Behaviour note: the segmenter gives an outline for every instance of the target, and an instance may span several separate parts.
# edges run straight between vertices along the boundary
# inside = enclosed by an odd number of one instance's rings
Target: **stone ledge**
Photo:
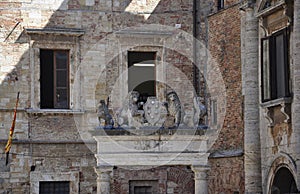
[[[156,136],[160,135],[164,135],[171,136],[175,134],[178,135],[187,135],[204,136],[206,132],[207,129],[198,129],[186,128],[180,129],[182,128],[176,129],[161,129],[158,127],[152,127],[154,128],[149,127],[140,129],[122,128],[107,129],[99,127],[92,131],[88,131],[93,135],[91,136],[132,136],[151,135]]]
[[[81,29],[69,28],[44,28],[40,29],[29,28],[25,29],[25,32],[30,35],[35,34],[45,35],[48,34],[58,35],[73,36],[78,36],[76,37],[82,36],[85,32],[85,31]]]
[[[264,102],[260,104],[262,108],[268,108],[281,105],[282,103],[287,104],[293,103],[292,102],[292,97],[282,97],[284,98],[280,98],[265,102]]]
[[[29,114],[38,115],[71,115],[84,114],[85,112],[81,110],[64,109],[26,109],[25,112]]]

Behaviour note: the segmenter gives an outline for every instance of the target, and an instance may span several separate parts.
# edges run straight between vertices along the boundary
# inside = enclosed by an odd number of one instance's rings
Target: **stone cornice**
[[[73,36],[77,37],[82,36],[85,32],[85,31],[81,29],[71,28],[26,28],[25,31],[28,35],[45,35],[49,34],[56,35]]]

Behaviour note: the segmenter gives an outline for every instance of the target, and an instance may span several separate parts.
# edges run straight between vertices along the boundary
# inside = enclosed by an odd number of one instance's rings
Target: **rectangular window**
[[[128,92],[135,91],[139,92],[140,96],[140,101],[146,102],[147,98],[151,96],[156,96],[156,83],[155,78],[156,80],[155,71],[155,59],[156,53],[154,52],[128,52]]]
[[[134,189],[134,194],[152,194],[152,187],[150,186],[135,186]]]
[[[211,125],[214,126],[217,124],[217,101],[215,100],[211,100]]]
[[[69,109],[69,51],[65,50],[51,50],[41,49],[40,52],[40,97],[41,102],[40,107],[43,109]]]
[[[154,180],[132,180],[130,181],[129,182],[129,194],[154,194],[158,193],[158,181]]]
[[[226,0],[218,0],[218,6],[217,4],[218,8],[217,6],[218,10],[220,10],[224,8],[224,1]]]
[[[43,182],[39,182],[39,194],[69,194],[70,192],[70,182],[66,181],[41,181]]]
[[[276,99],[290,96],[289,81],[288,44],[288,30],[284,29],[266,38],[262,39],[261,45],[262,59],[261,64],[262,62],[262,72],[261,76],[262,84],[262,101],[264,102]]]

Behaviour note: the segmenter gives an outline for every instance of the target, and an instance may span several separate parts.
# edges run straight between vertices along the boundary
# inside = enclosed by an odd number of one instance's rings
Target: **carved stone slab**
[[[154,126],[160,119],[161,117],[161,110],[162,106],[160,102],[158,101],[156,97],[148,97],[147,102],[145,103],[143,107],[144,111],[145,117],[150,125]]]

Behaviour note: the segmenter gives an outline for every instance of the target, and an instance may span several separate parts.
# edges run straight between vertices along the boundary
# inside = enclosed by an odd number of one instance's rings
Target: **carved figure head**
[[[139,98],[139,92],[135,91],[131,91],[133,92],[130,92],[129,99],[129,103],[137,103],[137,102]]]

